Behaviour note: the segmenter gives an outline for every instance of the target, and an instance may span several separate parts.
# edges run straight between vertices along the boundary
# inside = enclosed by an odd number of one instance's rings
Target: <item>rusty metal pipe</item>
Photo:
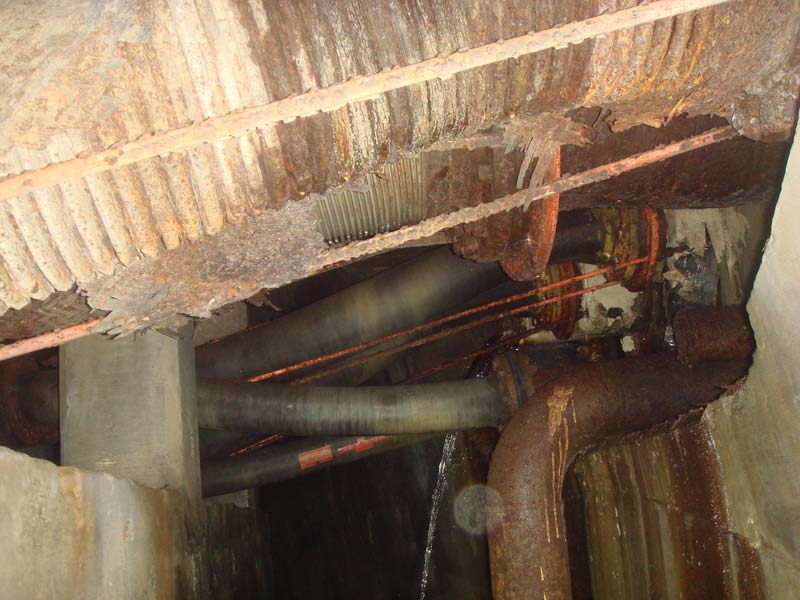
[[[499,284],[505,278],[497,263],[475,263],[458,257],[448,248],[441,248],[355,285],[339,293],[260,326],[199,347],[196,352],[196,365],[198,376],[209,378],[243,379],[329,353],[426,322],[465,302],[480,292]]]
[[[509,422],[492,457],[488,483],[496,495],[487,508],[490,527],[489,539],[494,600],[565,600],[571,597],[569,558],[562,506],[562,483],[567,469],[578,454],[610,438],[642,430],[673,419],[691,409],[711,402],[747,371],[743,361],[707,363],[689,369],[670,356],[652,356],[587,365],[570,371],[536,391]]]
[[[508,420],[510,411],[502,384],[494,377],[480,379],[412,385],[369,387],[335,387],[293,386],[269,383],[229,383],[200,380],[197,386],[198,423],[203,428],[244,432],[269,432],[286,435],[368,435],[413,434],[453,431],[500,425]]]
[[[728,306],[724,307],[702,307],[683,310],[673,318],[673,329],[677,350],[678,359],[685,364],[690,365],[703,361],[720,360],[746,359],[751,356],[755,348],[755,341],[748,319],[746,309],[742,306]]]
[[[202,466],[202,492],[204,497],[210,497],[290,479],[326,468],[356,461],[377,454],[419,443],[436,436],[430,435],[401,435],[395,436],[346,437],[342,438],[309,438],[287,441],[273,447],[261,449],[246,455],[211,461]]]

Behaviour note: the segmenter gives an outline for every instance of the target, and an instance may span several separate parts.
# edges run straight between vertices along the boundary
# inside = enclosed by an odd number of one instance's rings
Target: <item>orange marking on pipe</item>
[[[350,452],[363,452],[373,448],[380,442],[386,439],[386,436],[374,436],[372,437],[361,437],[354,443],[340,447],[336,449],[336,454],[342,454]]]
[[[314,467],[334,460],[332,449],[330,445],[327,445],[297,454],[301,470],[306,470]]]

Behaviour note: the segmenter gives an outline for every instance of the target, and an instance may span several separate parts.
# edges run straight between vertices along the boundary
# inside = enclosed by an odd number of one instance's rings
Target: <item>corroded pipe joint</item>
[[[506,352],[494,356],[492,360],[492,369],[502,387],[508,411],[509,416],[513,416],[521,406],[534,392],[534,376],[536,369],[527,356],[513,352]]]
[[[633,208],[606,208],[593,210],[595,218],[600,222],[604,232],[604,238],[602,254],[611,262],[618,263],[645,256],[648,261],[630,267],[621,274],[622,285],[631,291],[638,292],[647,289],[652,281],[664,243],[664,237],[661,216],[657,210],[650,208],[637,209]]]
[[[578,296],[573,296],[548,305],[544,311],[544,320],[552,326],[551,332],[559,339],[569,339],[573,333],[581,301]],[[546,273],[547,284],[571,279],[578,275],[578,270],[574,263],[563,263],[548,266]],[[556,289],[557,296],[564,296],[578,291],[582,287],[580,282],[573,282]]]

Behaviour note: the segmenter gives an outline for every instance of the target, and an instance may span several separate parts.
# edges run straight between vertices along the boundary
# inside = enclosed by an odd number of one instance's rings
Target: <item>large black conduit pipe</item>
[[[267,383],[223,383],[206,380],[199,381],[197,387],[198,424],[203,428],[245,432],[267,432],[288,435],[353,435],[410,434],[452,431],[499,425],[508,421],[510,411],[502,385],[496,377],[424,384],[372,387],[333,387],[295,386]]]
[[[210,461],[202,465],[202,493],[205,498],[291,479],[333,466],[349,463],[377,454],[419,443],[437,436],[433,435],[404,435],[400,436],[383,436],[328,438],[307,438],[288,441],[241,456]]]
[[[466,302],[479,293],[497,285],[506,278],[497,263],[477,263],[458,257],[448,248],[440,248],[362,282],[329,297],[263,325],[199,347],[196,352],[196,367],[198,376],[208,378],[245,379],[276,369],[365,342],[429,321]]]

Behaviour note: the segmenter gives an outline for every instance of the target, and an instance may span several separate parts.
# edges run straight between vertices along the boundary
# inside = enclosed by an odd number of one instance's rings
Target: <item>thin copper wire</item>
[[[284,436],[279,434],[272,434],[255,442],[231,452],[226,456],[231,457],[248,453],[252,451],[273,445],[284,438]]]
[[[368,355],[307,376],[289,383],[292,385],[301,385],[367,362],[371,360],[423,345],[467,330],[485,324],[497,321],[524,312],[574,297],[580,296],[597,290],[619,284],[619,282],[611,280],[604,283],[550,298],[484,317],[459,326],[449,328],[404,344]]]
[[[599,269],[567,279],[558,281],[530,290],[516,294],[479,306],[385,336],[297,363],[249,378],[246,382],[259,382],[336,359],[351,355],[378,345],[409,335],[415,334],[450,322],[459,319],[539,294],[600,275],[617,271],[646,261],[647,257],[634,259]]]
[[[539,325],[509,336],[480,350],[468,353],[446,362],[430,368],[409,377],[400,383],[407,384],[416,382],[430,375],[437,373],[466,361],[495,352],[519,341],[530,335],[547,330],[557,324],[548,322]]]

